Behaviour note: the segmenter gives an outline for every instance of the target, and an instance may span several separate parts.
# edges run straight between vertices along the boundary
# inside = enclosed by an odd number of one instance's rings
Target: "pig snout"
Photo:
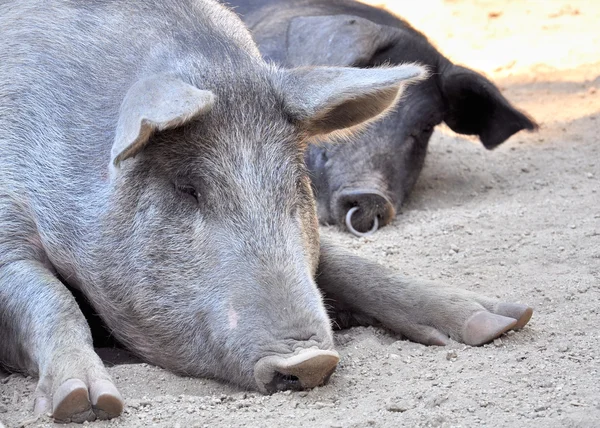
[[[296,355],[285,357],[274,355],[261,358],[256,364],[254,370],[255,379],[259,389],[263,392],[270,393],[286,390],[302,390],[316,387],[325,384],[335,369],[339,360],[339,355],[335,351],[312,348],[302,350]]]
[[[357,236],[367,236],[374,233],[378,228],[387,224],[393,219],[396,213],[394,206],[388,197],[378,190],[372,189],[351,189],[342,191],[335,202],[337,208],[338,216],[344,218],[339,223],[344,223],[350,232]]]

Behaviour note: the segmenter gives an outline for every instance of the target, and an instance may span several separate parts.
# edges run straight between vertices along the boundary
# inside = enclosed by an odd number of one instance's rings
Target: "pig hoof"
[[[283,390],[300,390],[313,388],[325,384],[335,369],[339,360],[339,356],[337,352],[324,350],[312,349],[302,351],[298,354],[290,357],[272,356],[265,357],[258,361],[255,366],[255,379],[260,390],[264,392],[271,393]]]
[[[85,383],[78,379],[69,379],[60,385],[54,394],[53,399],[53,418],[59,422],[74,422],[81,423],[85,421],[91,421],[95,420],[96,416],[93,411],[91,403],[89,399],[88,389]]]
[[[51,413],[52,409],[52,404],[50,400],[45,396],[40,396],[35,399],[34,404],[34,415],[37,416],[48,413]]]
[[[517,321],[516,325],[512,328],[515,330],[521,329],[528,323],[531,318],[533,313],[533,309],[525,304],[507,303],[498,303],[494,309],[494,313],[504,316],[516,319]]]
[[[422,329],[420,338],[417,342],[425,345],[432,346],[446,346],[449,342],[448,338],[449,337],[435,329],[431,328],[432,329]]]
[[[480,311],[471,316],[463,329],[462,339],[465,344],[476,346],[482,345],[491,341],[517,325],[517,320],[513,318],[495,314],[484,311]]]
[[[89,390],[92,407],[94,412],[98,418],[104,420],[113,418],[119,416],[123,410],[123,400],[120,394],[114,385],[110,382],[106,380],[98,380],[92,384]]]
[[[414,342],[429,346],[444,346],[448,344],[449,340],[447,335],[432,327],[419,324],[407,325],[402,333],[406,338]]]

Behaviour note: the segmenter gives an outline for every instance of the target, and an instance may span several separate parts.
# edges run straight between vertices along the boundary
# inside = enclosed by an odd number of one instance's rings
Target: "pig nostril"
[[[345,189],[335,196],[332,207],[336,217],[341,224],[345,223],[348,231],[357,236],[368,236],[372,234],[381,227],[389,223],[395,215],[395,209],[390,199],[383,193],[375,189]]]
[[[353,234],[360,237],[363,236],[368,236],[374,234],[378,229],[379,223],[378,216],[373,217],[373,223],[371,229],[366,232],[361,232],[355,229],[352,223],[352,217],[360,208],[357,206],[353,206],[355,207],[350,208],[347,213],[345,219],[345,223],[349,231]]]
[[[276,391],[289,390],[303,390],[303,388],[299,378],[296,376],[288,374],[284,374],[279,372],[276,372],[270,385],[271,389]]]

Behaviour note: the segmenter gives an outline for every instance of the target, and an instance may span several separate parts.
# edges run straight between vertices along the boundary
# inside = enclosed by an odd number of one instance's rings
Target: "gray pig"
[[[472,70],[453,64],[431,45],[426,37],[403,20],[386,11],[351,0],[227,0],[241,16],[250,29],[264,57],[287,67],[314,65],[372,67],[381,65],[414,62],[426,65],[432,74],[431,78],[406,90],[404,102],[392,113],[362,134],[356,144],[335,145],[329,144],[312,145],[305,155],[316,194],[319,220],[326,224],[344,224],[355,235],[369,234],[391,221],[411,191],[422,169],[429,140],[435,126],[444,121],[455,132],[478,136],[486,149],[493,149],[521,129],[534,130],[537,124],[512,106],[489,80]]]
[[[451,338],[476,346],[526,324],[533,310],[525,305],[500,302],[467,292],[406,279],[319,241],[316,209],[303,159],[308,139],[359,125],[386,111],[394,104],[403,83],[421,79],[424,71],[416,66],[369,69],[315,67],[286,70],[265,63],[245,27],[235,15],[211,0],[156,0],[72,1],[18,0],[0,3],[0,190],[0,361],[5,367],[39,377],[34,400],[34,413],[50,413],[57,421],[80,421],[115,417],[122,412],[124,401],[92,346],[90,330],[68,287],[81,291],[118,340],[146,361],[185,375],[215,377],[264,392],[315,387],[326,382],[340,358],[333,348],[331,316],[342,325],[378,322],[414,340],[429,344],[445,344]],[[323,295],[332,302],[329,315],[323,305]]]

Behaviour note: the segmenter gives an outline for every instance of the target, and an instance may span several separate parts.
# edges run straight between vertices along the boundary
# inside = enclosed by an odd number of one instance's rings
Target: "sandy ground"
[[[542,127],[537,134],[519,134],[493,152],[442,127],[434,135],[425,169],[412,199],[393,224],[369,239],[358,239],[329,227],[323,231],[354,251],[408,275],[430,278],[504,299],[530,303],[537,309],[529,326],[478,349],[454,343],[446,347],[427,347],[402,340],[378,328],[354,328],[335,335],[342,360],[329,385],[308,392],[280,393],[267,397],[210,380],[178,377],[162,369],[139,363],[115,365],[109,369],[128,404],[123,416],[110,422],[94,422],[95,426],[145,427],[284,426],[352,427],[439,426],[528,426],[585,427],[600,426],[600,335],[598,328],[600,285],[600,1],[419,0],[419,7],[388,3],[426,33],[450,58],[483,71],[498,83],[508,98],[535,117]],[[8,426],[48,426],[49,419],[31,420],[34,379],[0,373],[0,420]]]

